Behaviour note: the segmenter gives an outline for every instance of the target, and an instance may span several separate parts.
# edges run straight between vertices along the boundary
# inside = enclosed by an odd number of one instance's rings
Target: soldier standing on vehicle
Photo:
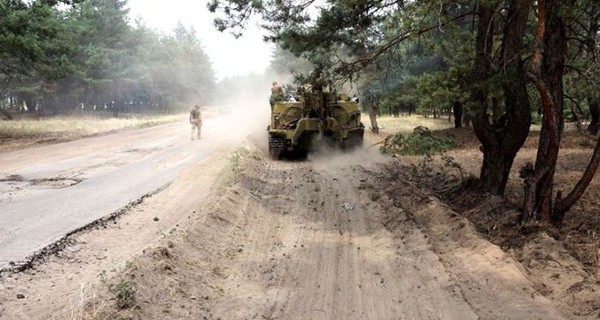
[[[201,133],[202,121],[200,109],[199,105],[195,105],[193,109],[190,111],[189,120],[190,124],[192,125],[191,136],[191,140],[194,140],[195,131],[197,130],[197,138],[201,140]]]
[[[274,81],[272,84],[270,102],[271,107],[273,107],[275,103],[281,101],[285,100],[285,93],[282,87],[278,85],[278,83]]]

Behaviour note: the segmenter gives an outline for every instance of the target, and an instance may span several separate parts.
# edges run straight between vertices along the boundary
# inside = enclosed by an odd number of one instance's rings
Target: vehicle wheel
[[[363,148],[364,142],[363,143],[364,140],[362,134],[360,134],[354,133],[348,137],[347,146],[348,148],[353,149],[358,149]]]
[[[352,147],[355,148],[362,149],[364,146],[364,142],[363,137],[359,137],[353,140]]]
[[[269,154],[271,158],[271,159],[276,160],[280,160],[282,155],[282,149],[280,148],[273,147],[269,147]]]
[[[269,154],[271,158],[275,160],[279,160],[282,158],[285,147],[285,140],[286,139],[278,137],[273,136],[269,137]]]

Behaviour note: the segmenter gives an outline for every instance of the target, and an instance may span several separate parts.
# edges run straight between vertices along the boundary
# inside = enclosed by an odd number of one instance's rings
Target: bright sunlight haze
[[[272,51],[272,45],[265,43],[262,39],[261,30],[254,24],[249,24],[246,32],[241,38],[235,39],[231,34],[218,32],[213,25],[214,16],[206,9],[206,0],[173,0],[169,1],[145,0],[129,0],[130,16],[133,21],[140,18],[151,28],[167,33],[171,33],[179,21],[188,28],[192,26],[198,34],[198,38],[202,41],[203,47],[209,56],[218,79],[255,73],[259,74],[263,73],[270,63]]]

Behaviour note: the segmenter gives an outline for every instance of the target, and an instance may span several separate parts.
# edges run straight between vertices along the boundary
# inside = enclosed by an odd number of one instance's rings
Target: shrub
[[[119,283],[109,285],[109,292],[112,293],[115,298],[117,307],[120,309],[130,309],[135,307],[135,290],[133,281],[128,281],[121,279]]]
[[[385,154],[396,155],[430,155],[438,153],[443,153],[456,147],[456,144],[451,137],[435,137],[427,127],[419,126],[413,129],[413,133],[406,135],[400,134],[400,133],[386,137],[380,150]]]

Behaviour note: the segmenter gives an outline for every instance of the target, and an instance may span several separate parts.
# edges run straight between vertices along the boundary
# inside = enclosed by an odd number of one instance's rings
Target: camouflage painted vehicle
[[[298,101],[282,101],[274,103],[271,114],[271,122],[268,128],[269,138],[269,154],[274,159],[280,159],[285,156],[304,157],[311,151],[324,144],[345,149],[357,147],[362,147],[363,143],[364,126],[361,122],[361,114],[357,102],[348,100],[347,95],[324,92],[319,90],[305,93],[298,97]]]

